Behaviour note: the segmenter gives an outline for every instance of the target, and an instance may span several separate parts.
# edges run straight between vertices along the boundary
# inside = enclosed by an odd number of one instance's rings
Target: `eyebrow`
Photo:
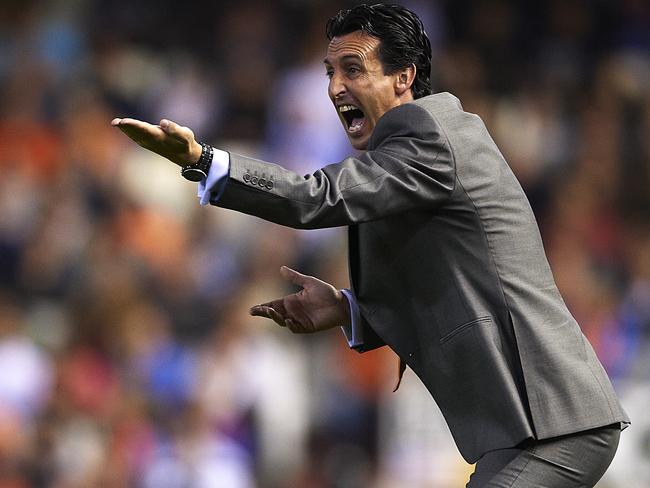
[[[348,54],[350,55],[346,55],[341,58],[341,62],[354,60],[355,61],[363,61],[363,59],[361,56],[354,54]],[[323,61],[324,64],[331,65],[331,63],[326,57]]]

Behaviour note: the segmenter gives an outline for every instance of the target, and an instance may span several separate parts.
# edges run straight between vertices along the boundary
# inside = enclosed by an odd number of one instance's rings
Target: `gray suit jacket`
[[[488,450],[511,447],[528,438],[543,439],[628,420],[618,401],[606,373],[559,294],[546,258],[536,221],[525,194],[478,116],[464,112],[457,98],[442,92],[400,106],[386,113],[378,122],[365,153],[356,158],[349,158],[303,177],[273,164],[231,154],[229,179],[217,205],[253,215],[283,225],[302,229],[349,225],[349,262],[352,287],[359,304],[366,335],[365,350],[387,344],[414,370],[440,406],[461,454],[471,464]]]

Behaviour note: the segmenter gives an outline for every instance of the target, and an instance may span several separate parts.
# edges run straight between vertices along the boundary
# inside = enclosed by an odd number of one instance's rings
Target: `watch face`
[[[202,170],[198,168],[192,167],[186,167],[181,170],[182,176],[187,179],[194,182],[198,182],[206,178],[207,174]]]

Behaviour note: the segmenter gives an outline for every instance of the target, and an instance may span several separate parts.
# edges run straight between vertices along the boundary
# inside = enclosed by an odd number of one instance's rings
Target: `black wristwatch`
[[[207,177],[213,158],[213,148],[205,143],[199,142],[202,147],[202,152],[198,161],[194,164],[188,165],[181,168],[181,175],[189,181],[198,182],[203,180]]]

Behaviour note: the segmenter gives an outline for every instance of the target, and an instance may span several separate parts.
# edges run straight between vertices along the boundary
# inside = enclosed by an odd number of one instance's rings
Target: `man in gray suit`
[[[328,284],[284,267],[281,274],[303,288],[301,292],[251,308],[251,314],[267,317],[297,333],[314,332],[342,325],[351,346],[361,352],[388,344],[419,377],[442,409],[460,453],[477,467],[467,486],[524,487],[538,486],[563,488],[593,486],[606,470],[616,451],[621,428],[629,422],[601,365],[560,296],[547,263],[535,218],[523,191],[478,116],[463,111],[459,100],[447,93],[430,95],[430,43],[417,16],[403,7],[382,5],[361,6],[340,12],[326,25],[329,43],[325,65],[330,81],[328,91],[353,147],[366,152],[303,177],[276,165],[217,150],[196,141],[191,130],[164,119],[158,127],[132,119],[116,119],[112,122],[136,142],[178,164],[186,177],[199,182],[201,201],[246,213],[286,226],[305,229],[349,225],[349,261],[352,290],[339,290]]]

